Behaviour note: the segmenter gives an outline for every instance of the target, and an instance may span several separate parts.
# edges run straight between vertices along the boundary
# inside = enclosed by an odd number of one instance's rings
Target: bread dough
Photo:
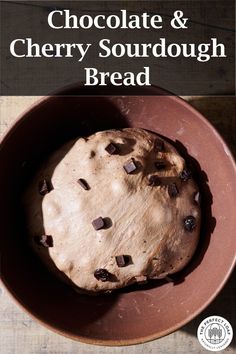
[[[120,130],[112,130],[99,132],[87,138],[81,138],[66,144],[53,154],[41,167],[25,194],[24,202],[27,215],[30,239],[33,247],[46,264],[59,274],[63,275],[80,289],[89,292],[109,291],[151,278],[162,278],[181,270],[190,260],[197,246],[200,227],[200,208],[194,197],[199,190],[192,178],[180,178],[181,173],[185,170],[185,162],[172,145],[155,134],[141,129],[128,128]],[[35,242],[35,236],[50,235],[53,240],[53,247],[44,247]],[[38,188],[43,179],[50,181],[51,187],[45,195],[40,194]],[[95,276],[95,270],[102,269],[108,272],[109,280],[103,281]],[[185,227],[184,220],[189,214],[196,222],[190,230]],[[103,227],[97,230],[94,222],[98,217]],[[128,168],[135,169],[129,173]]]

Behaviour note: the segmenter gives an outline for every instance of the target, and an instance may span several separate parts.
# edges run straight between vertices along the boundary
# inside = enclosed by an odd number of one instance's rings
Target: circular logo
[[[233,336],[233,330],[231,325],[225,318],[218,316],[210,316],[203,320],[198,327],[197,336],[200,343],[204,348],[210,351],[219,351],[223,350],[228,347],[232,340]]]

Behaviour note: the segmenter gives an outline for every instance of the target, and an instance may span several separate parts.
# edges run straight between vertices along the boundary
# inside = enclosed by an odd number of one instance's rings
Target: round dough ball
[[[163,278],[180,270],[189,262],[197,246],[200,227],[200,208],[194,197],[199,189],[186,170],[185,162],[172,145],[158,136],[142,129],[127,128],[120,130],[112,130],[99,132],[87,138],[82,138],[66,144],[53,154],[44,164],[36,175],[25,196],[25,206],[28,220],[29,232],[34,249],[51,269],[77,286],[77,289],[91,293],[108,291],[153,278]]]

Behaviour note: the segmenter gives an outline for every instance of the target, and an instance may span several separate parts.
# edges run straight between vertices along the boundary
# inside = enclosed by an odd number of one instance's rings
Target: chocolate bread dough
[[[112,130],[99,132],[87,138],[81,138],[63,146],[46,161],[37,174],[25,194],[25,205],[28,221],[29,233],[33,247],[47,265],[53,264],[54,271],[65,274],[79,289],[88,292],[108,291],[152,278],[162,278],[181,270],[190,260],[197,246],[200,227],[200,208],[197,200],[198,188],[186,167],[185,162],[172,145],[156,135],[141,129],[128,128],[120,130]]]

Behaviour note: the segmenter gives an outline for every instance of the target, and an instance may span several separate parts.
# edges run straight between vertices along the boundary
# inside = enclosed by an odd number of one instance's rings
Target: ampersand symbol
[[[186,25],[185,27],[186,21],[187,23],[188,18],[182,18],[184,14],[183,13],[182,11],[178,10],[174,12],[174,17],[171,21],[171,24],[172,28],[177,29],[186,29],[187,27]]]

